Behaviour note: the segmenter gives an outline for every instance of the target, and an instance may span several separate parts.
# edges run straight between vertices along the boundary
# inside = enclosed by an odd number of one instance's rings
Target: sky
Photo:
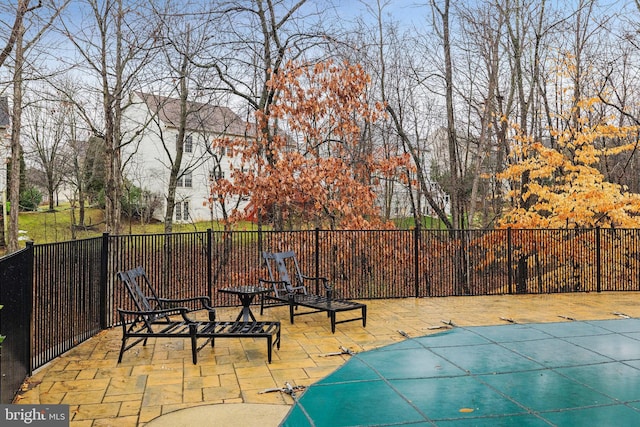
[[[383,10],[383,19],[387,24],[391,21],[396,21],[403,27],[410,27],[414,25],[420,26],[429,12],[428,4],[429,0],[387,0]],[[377,19],[375,15],[377,12],[377,0],[343,0],[341,1],[336,1],[336,8],[340,17],[345,20],[353,20],[358,17],[372,23]]]

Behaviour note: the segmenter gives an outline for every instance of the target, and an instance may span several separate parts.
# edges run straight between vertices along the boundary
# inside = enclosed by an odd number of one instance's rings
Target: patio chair
[[[275,253],[261,252],[266,263],[269,279],[258,279],[262,286],[271,287],[273,293],[263,295],[261,303],[261,315],[265,308],[285,305],[289,306],[290,321],[293,325],[295,316],[305,315],[320,312],[326,312],[331,321],[331,331],[335,333],[336,324],[354,321],[362,320],[363,327],[366,327],[366,319],[367,309],[365,304],[343,299],[335,298],[332,288],[325,277],[313,277],[302,274],[297,260],[293,251]],[[361,309],[361,316],[337,321],[335,313]],[[306,283],[315,283],[316,294],[309,293]],[[298,311],[299,307],[305,307],[313,310]],[[324,291],[324,296],[319,293],[321,286]],[[289,275],[291,270],[293,276]]]
[[[121,363],[124,352],[140,343],[146,344],[148,338],[189,338],[191,342],[192,358],[193,363],[197,364],[197,354],[210,341],[213,348],[216,338],[234,337],[267,338],[268,363],[272,360],[272,346],[280,347],[280,322],[271,322],[215,321],[215,310],[211,305],[209,297],[203,296],[180,299],[159,298],[142,267],[137,267],[131,270],[117,273],[117,276],[125,286],[135,305],[136,310],[126,310],[117,308],[123,330],[122,343],[117,363]],[[189,317],[190,313],[204,309],[208,314],[208,321],[198,321]],[[207,341],[198,347],[197,340],[203,338]],[[194,302],[199,302],[201,306],[194,306]],[[190,309],[183,304],[192,304]],[[128,343],[131,338],[136,340]]]
[[[206,296],[200,296],[188,298],[176,299],[160,298],[142,266],[139,266],[129,270],[118,272],[117,276],[125,286],[134,303],[137,310],[150,312],[163,310],[180,307],[186,308],[188,312],[203,310],[207,310],[209,320],[215,321],[215,310],[212,306],[210,297]],[[159,314],[157,319],[152,316],[148,319],[151,322],[168,317],[163,314]]]

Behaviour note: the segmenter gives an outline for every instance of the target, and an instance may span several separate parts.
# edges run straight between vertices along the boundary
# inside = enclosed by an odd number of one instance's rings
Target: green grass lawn
[[[79,214],[77,208],[72,212],[69,204],[61,204],[52,212],[42,209],[37,212],[20,212],[19,218],[20,240],[30,240],[39,244],[73,240],[72,227],[72,215],[74,215],[77,223]],[[80,239],[99,236],[105,231],[103,211],[98,208],[85,208],[85,228],[76,227],[75,238]],[[160,234],[164,232],[164,227],[161,222],[143,223],[135,219],[131,223],[125,218],[122,223],[121,234]],[[205,231],[209,229],[218,230],[222,228],[217,222],[205,221],[205,222],[182,224],[173,224],[173,232],[181,232]],[[395,221],[398,228],[412,228],[414,224],[412,217],[407,219]],[[234,229],[241,230],[255,230],[257,225],[247,222],[235,226]],[[440,224],[430,218],[425,218],[425,228],[437,228]]]
[[[424,229],[444,229],[446,228],[442,222],[438,218],[424,217],[422,225]],[[395,219],[393,221],[395,225],[398,229],[410,229],[415,227],[415,223],[414,218],[410,217],[405,218],[401,218]]]
[[[30,240],[38,244],[73,240],[72,227],[72,211],[69,204],[61,204],[52,212],[45,210],[41,210],[37,212],[20,212],[19,217],[20,240]],[[105,228],[103,211],[98,208],[85,208],[85,228],[76,227],[75,239],[80,239],[99,236],[104,232]],[[130,222],[123,218],[121,234],[160,234],[164,232],[164,226],[162,222],[143,223],[135,219]],[[205,231],[209,229],[218,230],[222,227],[216,222],[205,221],[205,222],[182,224],[173,223],[173,232],[181,232]],[[250,230],[255,229],[255,225],[250,223],[242,223],[234,228],[240,230]],[[77,224],[79,212],[76,207],[74,214]]]
[[[20,233],[20,239],[31,240],[37,243],[46,243],[70,240],[72,239],[71,221],[72,213],[69,205],[60,205],[52,212],[48,211],[28,212],[20,212],[18,221]],[[85,224],[88,226],[86,230],[77,229],[76,238],[82,238],[91,237],[99,235],[103,232],[103,213],[101,209],[88,208],[85,212]],[[78,218],[78,211],[77,208],[75,211],[76,223]]]

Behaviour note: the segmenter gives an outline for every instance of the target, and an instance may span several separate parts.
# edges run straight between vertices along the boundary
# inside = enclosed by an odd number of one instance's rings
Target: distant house
[[[0,130],[5,131],[9,128],[10,124],[10,117],[8,103],[8,98],[5,96],[0,96]]]
[[[412,210],[417,200],[421,198],[420,204],[421,208],[420,214],[434,217],[438,214],[422,194],[424,190],[428,191],[430,198],[437,204],[438,208],[450,214],[450,199],[438,182],[437,177],[442,171],[448,171],[447,132],[445,128],[439,128],[427,137],[416,143],[418,158],[425,173],[424,179],[427,189],[418,189],[416,185],[408,188],[406,184],[398,182],[393,182],[391,190],[393,198],[389,208],[390,218],[406,218],[412,216]],[[380,206],[387,202],[386,198],[380,197]],[[385,194],[384,189],[378,188],[378,192],[381,196]],[[413,175],[409,177],[417,182],[418,176]]]
[[[228,155],[225,149],[211,149],[212,140],[219,137],[238,138],[251,138],[253,127],[227,107],[217,106],[195,102],[187,102],[186,130],[183,154],[176,192],[176,204],[173,215],[176,222],[191,222],[222,219],[221,205],[209,203],[211,182],[221,178],[229,178],[231,167],[238,164],[239,158]],[[162,197],[162,208],[154,212],[154,217],[159,220],[164,219],[170,174],[170,167],[176,156],[176,145],[180,120],[180,101],[177,99],[141,93],[135,93],[132,97],[133,105],[126,110],[123,155],[125,177],[134,185]],[[241,209],[246,208],[247,200],[229,200],[227,206],[237,206]]]

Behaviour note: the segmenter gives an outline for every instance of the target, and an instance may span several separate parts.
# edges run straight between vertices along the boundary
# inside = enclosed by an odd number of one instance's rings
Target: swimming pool
[[[458,327],[428,336],[413,338],[378,349],[357,354],[332,374],[311,386],[299,397],[281,425],[286,427],[321,426],[535,426],[628,426],[640,425],[640,319],[628,319],[470,327]]]

